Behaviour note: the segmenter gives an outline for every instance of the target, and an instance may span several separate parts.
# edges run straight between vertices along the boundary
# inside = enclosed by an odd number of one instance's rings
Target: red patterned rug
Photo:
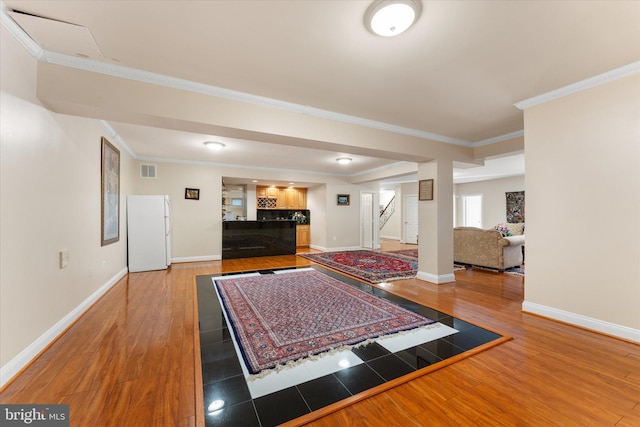
[[[390,253],[402,255],[410,257],[415,258],[415,259],[417,263],[418,257],[418,249],[407,249],[403,250],[399,250],[391,251],[387,252]],[[467,267],[457,264],[454,263],[453,271],[459,271],[467,269],[465,268]]]
[[[375,338],[433,324],[434,321],[402,308],[317,271],[306,270],[278,274],[231,278],[217,278],[215,283],[235,336],[249,370],[253,374],[291,364],[301,359],[335,350],[341,350],[364,344]]]
[[[418,259],[418,249],[406,249],[402,250],[397,250],[386,252],[388,253],[397,254],[407,256]]]
[[[418,258],[389,252],[384,253],[364,250],[356,250],[350,251],[315,253],[302,253],[298,255],[315,262],[356,277],[369,282],[374,283],[411,278],[416,276],[418,267]]]

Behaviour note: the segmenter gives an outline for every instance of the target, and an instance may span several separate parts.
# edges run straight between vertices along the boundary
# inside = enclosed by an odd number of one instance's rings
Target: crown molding
[[[583,80],[537,96],[521,101],[514,104],[518,109],[523,110],[569,95],[576,93],[607,83],[629,76],[640,73],[640,61],[635,62]]]
[[[0,22],[33,57],[40,61],[44,60],[44,56],[45,50],[25,32],[9,14],[9,11],[3,1],[0,1]]]
[[[128,146],[124,140],[112,127],[109,123],[104,120],[98,120],[99,125],[104,129],[110,139],[114,141],[126,151],[130,155],[136,160],[140,160],[133,150]]]
[[[493,144],[499,142],[516,138],[524,136],[524,130],[517,131],[487,139],[483,140],[473,143],[473,147],[480,147]]]
[[[259,171],[282,172],[311,175],[316,175],[320,177],[324,177],[328,176],[342,178],[348,178],[354,176],[349,174],[342,174],[304,170],[289,169],[261,166],[250,166],[248,165],[213,162],[189,160],[176,159],[141,156],[137,156],[136,160],[141,161],[158,163],[181,164],[219,168],[236,169]]]

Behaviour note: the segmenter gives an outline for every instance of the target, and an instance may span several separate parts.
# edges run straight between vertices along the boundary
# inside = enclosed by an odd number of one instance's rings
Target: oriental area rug
[[[273,427],[284,423],[289,427],[305,425],[325,415],[327,410],[337,410],[500,344],[509,338],[440,311],[396,295],[383,285],[377,286],[314,263],[311,267],[285,268],[196,276],[197,313],[196,360],[203,370],[196,373],[196,382],[202,384],[203,425]],[[258,359],[265,361],[266,367],[277,351],[296,348],[307,355],[307,344],[319,347],[320,342],[335,341],[336,349],[285,364],[282,369],[267,369],[258,374],[252,374],[234,329],[243,325]],[[322,277],[319,292],[295,291],[298,272],[318,272],[338,281],[341,285]],[[280,288],[280,292],[253,293],[245,278],[262,284],[262,277],[269,277],[269,287]],[[227,305],[235,305],[221,299],[223,291],[240,301],[235,316],[227,312]],[[367,328],[389,334],[376,338],[356,337],[360,331]],[[362,298],[351,290],[363,291],[368,297]],[[353,334],[354,340],[365,340],[352,344],[346,344]],[[282,336],[274,332],[275,328],[285,332]],[[326,298],[331,302],[317,302]],[[350,307],[337,309],[337,305]],[[381,300],[391,305],[380,304]]]
[[[402,250],[397,250],[386,252],[389,253],[394,254],[407,256],[413,258],[418,259],[418,249],[404,249]]]
[[[243,358],[250,373],[259,377],[292,365],[300,360],[367,344],[376,338],[432,325],[435,321],[427,318],[335,279],[317,270],[289,272],[282,274],[219,278],[214,281]]]
[[[409,256],[402,254],[387,252],[384,253],[365,250],[356,250],[352,251],[347,251],[316,253],[302,253],[298,255],[317,263],[326,266],[372,283],[379,283],[396,280],[412,278],[416,276],[418,267],[418,261],[417,257]]]

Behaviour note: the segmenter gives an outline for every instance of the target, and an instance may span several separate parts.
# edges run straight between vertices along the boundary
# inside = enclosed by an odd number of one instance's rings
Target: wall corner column
[[[418,165],[418,181],[433,179],[433,200],[420,200],[421,196],[419,185],[418,218],[419,239],[418,240],[419,258],[417,278],[426,281],[437,284],[455,282],[455,276],[453,272],[453,161],[446,159],[440,159]]]

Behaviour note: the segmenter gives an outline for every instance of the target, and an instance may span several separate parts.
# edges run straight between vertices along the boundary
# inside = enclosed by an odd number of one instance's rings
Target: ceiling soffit
[[[37,95],[44,103],[57,112],[171,129],[288,145],[336,151],[348,151],[353,153],[402,161],[422,162],[444,157],[459,161],[472,161],[473,150],[469,147],[460,146],[333,120],[278,108],[271,108],[162,86],[150,85],[134,79],[125,79],[42,62],[38,68]]]

